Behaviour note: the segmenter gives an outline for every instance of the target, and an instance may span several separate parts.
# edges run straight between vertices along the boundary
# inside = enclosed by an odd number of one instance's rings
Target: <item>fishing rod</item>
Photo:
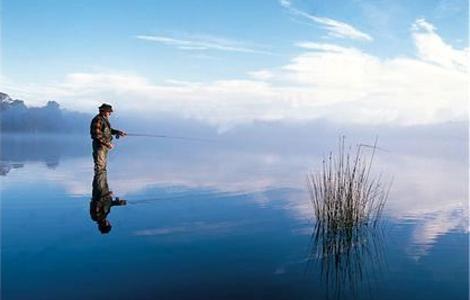
[[[142,137],[159,138],[175,139],[184,140],[189,140],[203,142],[216,142],[213,140],[207,139],[195,138],[180,136],[161,135],[153,134],[130,133],[126,133],[126,136]],[[116,138],[118,139],[121,137],[118,135],[116,135]]]

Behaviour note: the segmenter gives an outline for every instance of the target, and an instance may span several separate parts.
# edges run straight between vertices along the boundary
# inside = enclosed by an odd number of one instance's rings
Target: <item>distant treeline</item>
[[[23,100],[13,100],[9,95],[0,92],[0,110],[1,132],[6,133],[61,133],[86,132],[89,125],[90,115],[82,113],[68,111],[60,108],[60,105],[54,101],[49,101],[44,107],[27,107]]]

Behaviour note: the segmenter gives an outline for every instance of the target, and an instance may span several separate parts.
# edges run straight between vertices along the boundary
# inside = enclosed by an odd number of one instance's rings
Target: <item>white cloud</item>
[[[469,49],[459,50],[455,49],[450,45],[446,44],[436,32],[436,28],[424,19],[418,19],[412,26],[412,33],[418,52],[418,57],[424,61],[432,62],[447,68],[456,69],[464,71],[467,71],[469,55]]]
[[[368,34],[362,32],[350,25],[339,21],[328,18],[323,17],[309,16],[309,20],[310,19],[322,25],[325,29],[329,31],[329,35],[332,36],[342,38],[349,38],[358,40],[371,41],[374,39]]]
[[[368,41],[372,41],[373,39],[371,36],[365,33],[346,23],[336,20],[325,17],[321,17],[312,15],[305,12],[301,10],[294,8],[290,0],[280,0],[279,3],[291,13],[296,16],[299,16],[303,18],[313,22],[321,25],[324,29],[328,31],[328,35],[333,37],[344,38],[348,38],[358,40]]]
[[[429,23],[424,19],[420,18],[422,19],[418,19],[411,25],[412,30],[416,31],[420,31],[422,30],[425,32],[430,33],[435,31],[436,29],[434,25],[430,23]]]
[[[259,80],[268,80],[273,78],[274,76],[275,75],[271,72],[267,70],[261,70],[257,71],[253,71],[248,73],[248,75],[254,79]]]
[[[115,72],[87,73],[74,73],[67,75],[62,82],[47,85],[23,87],[25,93],[7,87],[5,92],[16,91],[12,96],[36,103],[50,99],[57,99],[68,108],[84,111],[93,111],[102,99],[110,101],[121,110],[150,114],[157,112],[170,112],[206,121],[224,127],[255,120],[289,119],[296,120],[323,118],[336,121],[371,124],[385,123],[400,124],[424,124],[467,119],[468,85],[468,74],[467,67],[468,50],[458,50],[445,43],[432,25],[422,20],[417,20],[411,32],[418,52],[415,58],[401,57],[382,59],[356,48],[307,41],[296,43],[301,52],[284,65],[266,70],[254,70],[247,75],[253,79],[227,79],[208,82],[182,82],[174,79],[158,84],[138,74]]]
[[[195,50],[199,51],[204,50],[214,50],[234,52],[250,53],[261,54],[271,54],[270,52],[246,46],[242,43],[225,39],[218,38],[207,36],[191,36],[188,38],[177,38],[165,36],[145,35],[137,35],[136,38],[141,40],[159,43],[170,46],[174,46],[181,50]]]
[[[312,42],[300,42],[295,45],[298,47],[310,50],[317,50],[334,52],[341,53],[345,53],[353,51],[355,51],[355,48],[347,48],[342,46],[338,46],[333,44],[318,43]]]
[[[291,7],[292,3],[291,5],[291,1],[287,0],[279,0],[280,5],[287,8]]]

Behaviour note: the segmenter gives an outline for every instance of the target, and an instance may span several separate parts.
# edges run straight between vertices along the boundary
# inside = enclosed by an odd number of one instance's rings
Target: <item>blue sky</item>
[[[96,105],[90,98],[109,98],[132,110],[131,103],[124,104],[124,94],[140,100],[160,111],[178,111],[183,106],[191,106],[196,101],[196,108],[185,113],[192,117],[211,119],[210,113],[223,115],[226,111],[216,112],[215,106],[226,106],[240,112],[235,122],[242,120],[288,118],[305,118],[294,112],[296,104],[302,106],[307,96],[291,91],[301,85],[307,88],[321,88],[322,100],[334,94],[328,82],[296,80],[319,66],[318,62],[333,59],[330,64],[356,62],[353,67],[362,74],[369,62],[376,64],[374,71],[383,74],[402,65],[400,61],[390,66],[386,63],[402,58],[409,58],[443,66],[446,61],[434,62],[432,56],[441,52],[432,41],[432,37],[418,45],[415,33],[422,29],[442,40],[441,50],[450,55],[448,61],[468,54],[468,3],[462,0],[404,1],[366,1],[360,0],[338,1],[264,0],[256,1],[114,1],[4,0],[2,4],[2,78],[4,90],[16,98],[22,97],[36,105],[53,98],[73,109],[87,110]],[[174,86],[191,86],[187,91],[178,90],[180,102],[173,107],[167,103],[173,93],[163,94],[151,100],[147,89],[165,90]],[[314,96],[312,101],[316,111],[325,111],[315,117],[329,117],[328,109],[334,110],[339,98],[327,103],[316,101]],[[270,113],[264,113],[272,108],[265,98],[272,94],[283,94],[283,104]],[[328,45],[348,49],[355,49],[354,57],[331,57],[339,50],[317,45]],[[423,116],[420,120],[409,120],[404,123],[416,123],[442,120],[442,117]],[[360,83],[356,88],[370,95],[384,92],[369,89],[368,84]],[[233,89],[223,90],[238,84],[238,90],[253,89],[254,93],[240,96]],[[346,94],[347,107],[353,100],[362,101],[365,96]],[[408,117],[399,116],[401,107],[394,107],[395,122]],[[200,102],[207,97],[220,97],[220,103]],[[443,105],[439,104],[430,114],[442,116]],[[462,64],[457,69],[457,84],[461,84]],[[357,115],[345,118],[349,120],[364,118],[361,110]],[[308,66],[312,59],[317,59],[309,71],[297,64]],[[247,107],[259,105],[258,113],[252,113]],[[313,58],[308,54],[323,52],[326,56]],[[346,81],[335,90],[350,86],[346,78],[339,78]],[[244,96],[246,100],[236,104],[233,98]],[[191,99],[184,95],[199,94],[201,99]],[[117,84],[126,86],[125,81],[131,82],[128,88],[115,88]],[[87,94],[77,93],[78,89],[87,89]],[[420,19],[420,29],[412,30]],[[328,62],[321,67],[329,72]],[[357,73],[351,72],[351,79],[357,77]],[[449,47],[457,52],[445,52]],[[392,72],[408,72],[403,69]],[[336,81],[333,73],[330,81]],[[282,87],[290,90],[275,90]],[[223,81],[222,87],[216,83]]]

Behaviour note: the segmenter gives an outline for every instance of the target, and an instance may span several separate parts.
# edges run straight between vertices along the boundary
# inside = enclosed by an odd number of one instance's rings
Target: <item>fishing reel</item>
[[[115,134],[115,138],[118,139],[120,139],[121,136],[124,136],[124,133],[123,132],[119,132]]]

